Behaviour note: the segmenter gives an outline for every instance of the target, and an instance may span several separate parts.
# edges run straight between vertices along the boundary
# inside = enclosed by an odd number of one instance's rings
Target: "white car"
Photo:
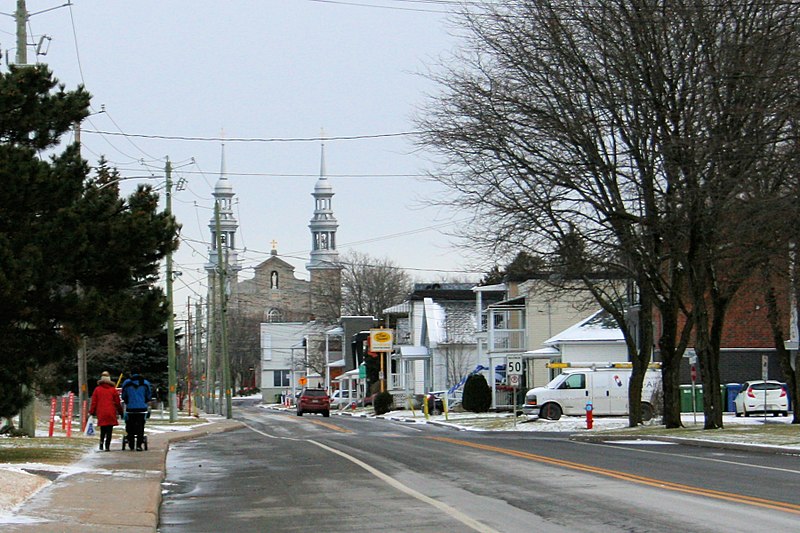
[[[753,380],[743,383],[740,391],[734,399],[735,409],[735,413],[738,418],[743,415],[746,417],[754,413],[761,413],[761,414],[772,413],[774,417],[779,415],[784,416],[788,416],[788,398],[786,389],[780,382],[776,381]]]
[[[354,392],[351,399],[351,391],[345,390],[336,390],[330,397],[330,402],[331,408],[339,408],[348,406],[352,401],[357,401]]]

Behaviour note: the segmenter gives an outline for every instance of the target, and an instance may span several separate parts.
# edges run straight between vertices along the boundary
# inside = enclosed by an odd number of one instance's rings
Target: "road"
[[[569,441],[564,434],[464,432],[427,425],[351,417],[296,416],[253,406],[236,409],[248,428],[175,445],[170,449],[160,529],[164,533],[210,531],[267,531],[271,532],[384,531],[433,532],[454,531],[510,532],[714,532],[747,529],[794,531],[800,519],[800,467],[796,457],[650,443],[589,444]]]

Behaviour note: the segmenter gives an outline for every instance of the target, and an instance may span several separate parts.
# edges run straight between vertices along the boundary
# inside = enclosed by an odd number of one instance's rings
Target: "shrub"
[[[373,407],[376,415],[381,415],[386,413],[390,411],[393,407],[393,396],[388,391],[384,391],[379,393],[375,395],[373,402]]]
[[[464,386],[462,404],[465,410],[478,413],[487,412],[491,405],[491,390],[485,378],[482,374],[474,374],[469,376]]]

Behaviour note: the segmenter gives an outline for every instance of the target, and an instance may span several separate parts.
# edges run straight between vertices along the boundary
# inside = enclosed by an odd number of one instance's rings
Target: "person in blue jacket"
[[[142,451],[144,435],[145,420],[148,412],[148,402],[150,402],[152,395],[150,383],[141,375],[138,369],[134,368],[130,377],[123,382],[121,395],[122,399],[125,404],[126,414],[126,430],[128,442],[130,449],[134,450],[134,438],[135,440],[135,450]]]

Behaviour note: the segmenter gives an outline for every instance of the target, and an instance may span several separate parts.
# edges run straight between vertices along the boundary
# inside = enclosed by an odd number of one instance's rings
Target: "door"
[[[581,372],[576,372],[570,374],[559,387],[558,396],[561,402],[563,408],[564,414],[571,415],[579,415],[585,413],[585,406],[589,396],[587,373]]]

